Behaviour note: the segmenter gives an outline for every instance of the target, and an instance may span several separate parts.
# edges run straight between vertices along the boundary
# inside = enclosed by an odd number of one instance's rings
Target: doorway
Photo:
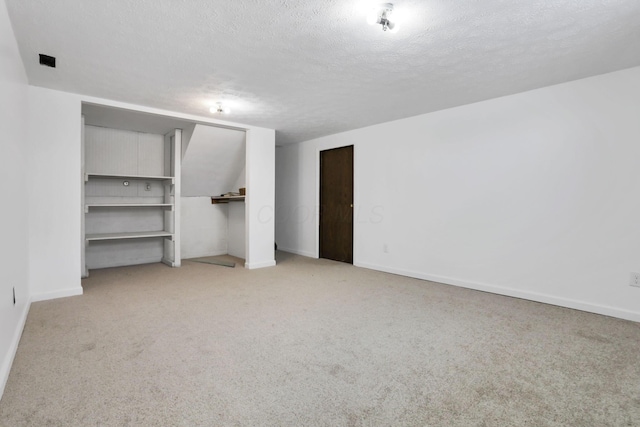
[[[354,153],[353,146],[320,151],[320,201],[319,252],[319,257],[353,264],[353,175]]]

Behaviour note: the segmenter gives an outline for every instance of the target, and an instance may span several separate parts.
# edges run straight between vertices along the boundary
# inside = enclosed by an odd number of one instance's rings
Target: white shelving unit
[[[112,129],[84,126],[84,170],[83,207],[84,212],[83,231],[83,254],[84,266],[83,277],[87,277],[91,268],[100,268],[160,261],[172,267],[180,267],[180,232],[179,225],[181,137],[181,130],[177,129],[164,136]]]

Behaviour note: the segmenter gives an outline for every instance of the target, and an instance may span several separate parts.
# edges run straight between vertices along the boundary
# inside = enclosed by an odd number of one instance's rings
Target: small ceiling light
[[[383,31],[388,31],[392,33],[397,32],[398,28],[397,24],[391,17],[394,7],[392,3],[384,3],[379,5],[373,9],[368,17],[367,21],[370,25],[381,24]]]
[[[231,109],[227,106],[223,106],[222,103],[217,103],[217,104],[210,108],[210,112],[214,114],[227,114],[231,113]]]

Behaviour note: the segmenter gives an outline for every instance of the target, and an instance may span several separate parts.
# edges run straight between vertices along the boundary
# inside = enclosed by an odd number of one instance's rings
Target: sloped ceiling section
[[[366,15],[379,0],[242,0],[222,1],[200,0],[5,0],[30,84],[190,114],[209,116],[209,107],[216,101],[224,101],[233,109],[227,120],[277,130],[277,143],[281,145],[515,93],[640,65],[640,0],[393,0],[400,28],[397,34],[382,31],[380,26],[366,25]],[[57,57],[57,69],[38,65],[39,52]]]
[[[243,176],[245,169],[246,148],[244,132],[196,124],[182,162],[182,174],[181,191],[183,197],[212,196],[220,195],[231,191],[238,192],[237,184],[244,181]]]

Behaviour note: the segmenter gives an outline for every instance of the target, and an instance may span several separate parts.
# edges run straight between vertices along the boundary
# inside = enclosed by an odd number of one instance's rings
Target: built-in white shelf
[[[85,181],[92,179],[120,179],[143,180],[154,180],[159,181],[170,180],[173,185],[175,178],[168,176],[155,176],[133,175],[107,174],[86,173],[85,176]]]
[[[180,211],[181,151],[182,131],[176,128],[164,135],[160,135],[94,126],[84,124],[82,137],[84,158],[82,178],[82,220],[84,277],[88,277],[90,268],[101,268],[150,262],[162,262],[173,267],[179,267],[181,262],[180,249]]]
[[[96,203],[92,204],[85,204],[85,213],[89,213],[89,209],[98,208],[162,208],[169,209],[173,210],[174,205],[169,203]]]
[[[146,232],[128,232],[116,233],[94,234],[87,234],[85,237],[87,241],[97,241],[112,240],[135,239],[147,238],[166,237],[171,237],[173,240],[173,233],[166,231],[150,231]]]

